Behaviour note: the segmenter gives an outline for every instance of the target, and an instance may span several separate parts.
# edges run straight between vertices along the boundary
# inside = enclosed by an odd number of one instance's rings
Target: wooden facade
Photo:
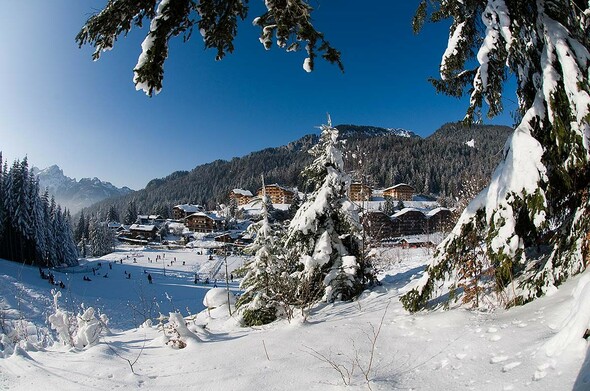
[[[252,201],[253,197],[253,195],[250,191],[241,189],[234,189],[230,192],[229,196],[230,200],[235,200],[237,205],[240,206],[244,205]]]
[[[370,186],[363,184],[359,182],[353,182],[350,187],[349,196],[350,200],[356,202],[369,201],[372,194],[372,189]]]
[[[449,208],[439,207],[428,212],[426,215],[428,222],[427,228],[429,233],[434,232],[447,232],[451,230],[454,223],[454,214]]]
[[[381,211],[370,211],[365,214],[363,221],[363,226],[369,236],[374,239],[379,240],[384,240],[404,236],[412,235],[431,234],[435,232],[447,231],[452,228],[454,220],[454,215],[452,211],[446,208],[440,207],[424,213],[420,210],[413,208],[405,208],[397,212],[391,217]],[[407,245],[412,246],[419,244],[407,242]]]
[[[363,226],[368,236],[376,240],[381,240],[389,238],[396,236],[396,233],[394,231],[394,225],[392,219],[385,213],[381,211],[371,211],[366,213],[363,219]]]
[[[188,229],[195,232],[209,232],[222,231],[224,228],[224,220],[216,216],[208,214],[202,212],[198,212],[191,215],[185,218],[185,224]]]
[[[411,235],[424,234],[427,230],[427,218],[420,210],[412,208],[405,208],[395,213],[392,217],[394,228],[395,236]]]
[[[158,228],[156,225],[134,224],[129,227],[129,232],[128,236],[133,239],[153,241],[157,238]]]
[[[407,184],[402,183],[388,188],[383,190],[383,197],[390,197],[395,200],[404,201],[412,201],[413,196],[415,193],[415,189],[411,186]]]
[[[266,185],[265,188],[266,196],[270,198],[271,202],[274,204],[291,204],[295,195],[294,191],[283,187],[277,184],[270,185]],[[263,193],[263,189],[261,187],[257,192],[258,196],[262,197]]]
[[[177,205],[172,208],[173,214],[173,219],[177,220],[181,220],[192,214],[203,211],[203,207],[199,205],[185,204],[180,204],[182,205]]]

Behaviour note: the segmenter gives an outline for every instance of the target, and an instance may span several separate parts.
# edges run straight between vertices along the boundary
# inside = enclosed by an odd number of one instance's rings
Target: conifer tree
[[[386,196],[383,208],[383,212],[389,216],[393,215],[395,212],[396,206],[394,201],[392,197],[388,196]]]
[[[135,223],[137,219],[138,213],[137,207],[135,201],[131,200],[128,204],[124,220],[124,224],[130,225]]]
[[[83,210],[80,212],[80,216],[77,224],[74,231],[74,239],[76,243],[78,243],[83,240],[82,239],[86,237],[85,232],[86,234],[86,229],[87,225],[85,215]]]
[[[270,202],[264,194],[261,201],[261,219],[258,223],[250,225],[249,230],[256,235],[254,243],[247,248],[247,252],[254,254],[253,258],[246,266],[247,272],[240,286],[244,291],[236,305],[242,317],[242,323],[246,326],[260,325],[272,322],[276,319],[281,301],[288,293],[285,289],[283,270],[283,263],[278,257],[280,238],[280,232],[277,226],[273,226],[269,221],[269,211],[267,206]]]
[[[5,167],[1,151],[0,152],[0,243],[2,243],[3,235],[5,230],[6,218],[6,212],[4,202],[6,198],[4,179],[5,177],[5,172],[4,167]]]
[[[114,243],[114,236],[111,231],[110,231],[106,222],[102,221],[96,216],[90,219],[90,225],[89,240],[92,251],[92,256],[102,256],[111,252],[112,252]]]
[[[498,0],[452,1],[422,1],[414,22],[417,29],[428,16],[435,21],[452,17],[448,47],[443,56],[440,69],[441,79],[433,82],[438,90],[454,96],[461,96],[467,88],[470,98],[466,121],[479,119],[485,101],[490,118],[502,110],[503,83],[511,71],[517,80],[520,122],[504,147],[503,160],[495,171],[490,184],[468,205],[453,232],[441,245],[419,286],[401,298],[404,306],[413,311],[423,308],[430,299],[444,293],[435,288],[452,277],[464,266],[460,263],[472,249],[473,233],[485,247],[485,253],[493,270],[486,289],[497,294],[499,304],[508,306],[529,301],[585,269],[589,259],[590,204],[588,190],[590,186],[590,171],[588,166],[590,127],[590,5],[587,1],[545,0],[535,1]],[[469,68],[475,58],[479,65]]]
[[[64,260],[68,265],[77,264],[78,252],[76,244],[73,237],[71,218],[70,212],[66,209],[63,213],[63,217],[62,219],[63,223],[62,230],[64,237]]]
[[[109,208],[107,215],[107,221],[110,222],[119,222],[119,215],[117,211],[113,205],[112,204]]]
[[[351,178],[343,170],[342,153],[338,146],[338,130],[332,127],[330,119],[327,125],[322,125],[320,141],[309,151],[316,159],[302,172],[308,182],[315,190],[296,213],[288,228],[286,247],[291,252],[290,256],[297,269],[296,274],[301,282],[297,293],[301,306],[322,299],[330,302],[336,300],[348,300],[359,294],[368,282],[372,281],[373,271],[369,265],[363,264],[361,250],[361,227],[357,210],[347,196]]]
[[[47,245],[45,232],[47,228],[45,220],[43,200],[39,194],[39,180],[32,175],[31,176],[32,180],[31,181],[32,207],[31,211],[34,227],[34,237],[36,244],[36,259],[41,261],[39,262],[43,264],[44,257],[47,251],[48,243]]]

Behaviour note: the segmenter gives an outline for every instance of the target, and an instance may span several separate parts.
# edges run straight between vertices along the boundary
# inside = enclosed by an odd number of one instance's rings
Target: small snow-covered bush
[[[179,349],[185,348],[190,341],[195,341],[200,342],[200,338],[194,333],[188,329],[186,322],[182,315],[177,312],[169,312],[168,323],[163,328],[165,336],[168,338],[166,344],[174,348]],[[161,322],[166,318],[161,314]]]
[[[83,314],[78,314],[76,318],[77,320],[77,332],[74,338],[74,346],[80,349],[97,343],[101,335],[107,330],[108,319],[105,314],[100,315],[100,319],[96,319],[94,307],[90,307],[85,310]]]
[[[58,300],[61,296],[61,292],[52,290],[54,302],[54,313],[50,315],[48,319],[53,329],[57,332],[59,339],[63,344],[80,349],[96,344],[99,340],[101,335],[105,334],[108,330],[107,326],[109,319],[103,314],[97,318],[93,307],[83,308],[83,313],[76,315],[59,307]]]

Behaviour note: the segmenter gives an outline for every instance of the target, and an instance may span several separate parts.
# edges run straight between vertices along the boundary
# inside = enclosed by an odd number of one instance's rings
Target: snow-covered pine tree
[[[102,256],[109,253],[113,251],[114,237],[111,231],[110,231],[106,222],[100,221],[99,217],[96,216],[92,218],[91,217],[90,222],[89,243],[91,247],[93,256]]]
[[[302,201],[300,197],[299,196],[299,192],[295,191],[291,204],[289,206],[287,213],[289,219],[292,219],[296,214],[302,203]]]
[[[47,250],[44,259],[47,266],[54,266],[58,264],[55,226],[53,222],[57,207],[54,196],[49,197],[47,188],[42,196],[42,201],[44,205],[44,217],[46,229],[45,233],[46,237]]]
[[[6,218],[6,212],[4,202],[5,198],[6,200],[5,186],[4,182],[5,172],[3,168],[4,167],[4,163],[1,150],[0,153],[0,247],[2,242],[3,236],[5,230]],[[1,247],[0,250],[1,253]]]
[[[58,204],[54,210],[52,220],[55,244],[55,257],[54,261],[53,266],[60,266],[65,263],[65,260],[67,256],[66,249],[66,239],[63,231],[62,231],[64,224],[63,219],[63,215],[62,210],[60,205]]]
[[[133,200],[129,202],[124,219],[124,224],[130,225],[135,223],[137,219],[138,213],[137,207],[135,201],[133,201]]]
[[[512,72],[517,81],[517,91],[521,120],[504,147],[504,158],[494,173],[490,184],[466,208],[452,233],[439,247],[437,254],[417,287],[401,298],[406,309],[415,311],[425,307],[430,299],[443,294],[437,288],[445,280],[451,283],[451,294],[457,286],[453,280],[462,266],[461,261],[471,250],[467,237],[474,232],[485,247],[493,273],[485,288],[497,292],[500,304],[508,306],[529,301],[587,267],[589,258],[590,206],[589,197],[590,171],[588,166],[590,126],[590,2],[579,0],[549,0],[527,1],[513,0],[443,1],[421,2],[415,21],[415,29],[429,16],[429,6],[435,7],[429,17],[434,21],[452,17],[448,46],[443,56],[440,69],[441,79],[434,82],[437,90],[460,97],[468,87],[471,97],[466,119],[470,121],[480,117],[483,103],[488,105],[488,116],[492,117],[502,110],[502,91],[508,72]],[[475,58],[480,65],[467,69]]]
[[[107,221],[110,222],[119,222],[120,219],[117,211],[113,205],[112,204],[109,208],[107,215]]]
[[[344,172],[342,154],[339,148],[338,131],[328,118],[328,125],[321,125],[321,134],[319,142],[309,151],[316,159],[302,172],[309,184],[315,189],[311,196],[304,202],[289,225],[286,243],[286,247],[290,252],[290,259],[298,265],[296,274],[300,279],[298,296],[301,306],[322,299],[330,302],[336,300],[348,300],[359,294],[365,286],[373,277],[373,270],[362,262],[361,245],[361,228],[357,209],[347,196],[351,178]]]
[[[62,223],[63,222],[62,230],[64,237],[64,262],[70,265],[76,265],[78,262],[78,252],[74,238],[72,230],[71,217],[69,210],[65,209],[63,213]]]
[[[37,263],[46,266],[43,261],[44,257],[47,252],[46,231],[47,228],[45,224],[44,205],[41,197],[39,194],[39,180],[31,173],[31,182],[30,182],[32,198],[32,207],[31,212],[34,229],[34,235],[36,246],[36,257]]]
[[[74,231],[74,238],[76,242],[77,243],[81,242],[84,237],[85,237],[86,225],[86,220],[85,215],[83,209],[80,213],[79,219]]]
[[[281,241],[281,234],[279,226],[270,224],[268,205],[270,201],[264,193],[261,202],[261,219],[258,223],[250,225],[249,229],[250,233],[256,235],[255,241],[245,249],[254,256],[246,266],[247,272],[241,283],[240,287],[244,292],[236,304],[242,319],[242,323],[246,326],[260,325],[269,323],[275,320],[280,306],[285,305],[284,300],[290,293],[286,291],[288,277],[284,268],[284,259],[279,259],[278,255]]]

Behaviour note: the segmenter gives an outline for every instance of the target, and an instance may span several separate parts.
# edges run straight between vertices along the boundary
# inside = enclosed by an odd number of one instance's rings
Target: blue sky
[[[135,30],[126,38],[120,38],[114,50],[106,53],[96,63],[91,60],[92,47],[78,48],[73,38],[90,14],[106,1],[28,0],[5,2],[0,17],[0,149],[9,162],[27,155],[31,164],[43,168],[57,163],[69,177],[97,177],[117,185],[140,189],[151,179],[165,176],[176,170],[187,170],[216,159],[229,159],[268,147],[283,145],[316,130],[330,112],[334,124],[346,123],[405,128],[425,137],[445,123],[463,118],[467,102],[438,94],[426,80],[435,75],[449,35],[444,24],[428,25],[418,37],[411,33],[411,19],[418,2],[378,1],[359,2],[350,0],[316,1],[315,25],[342,54],[345,72],[341,73],[337,67],[317,60],[315,71],[309,74],[301,68],[306,53],[287,53],[276,48],[266,52],[258,40],[258,30],[250,22],[261,11],[262,1],[252,0],[250,15],[240,27],[235,52],[219,62],[214,61],[215,51],[205,51],[198,33],[189,43],[173,42],[165,68],[164,89],[158,96],[150,98],[135,90],[131,77],[146,30]],[[517,107],[507,100],[506,113],[492,122],[511,125],[509,112]]]

